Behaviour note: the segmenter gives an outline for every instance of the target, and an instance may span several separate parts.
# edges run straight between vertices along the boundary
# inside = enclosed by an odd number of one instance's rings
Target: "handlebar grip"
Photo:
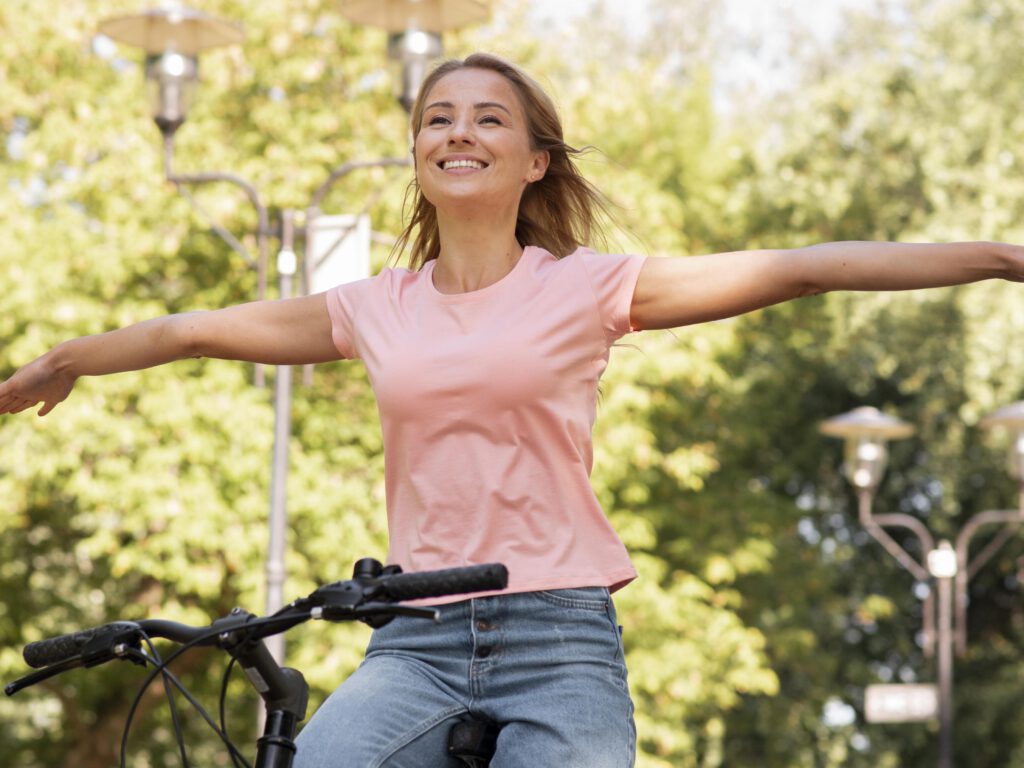
[[[402,573],[387,577],[383,584],[384,591],[392,599],[398,601],[493,590],[503,589],[507,586],[508,572],[506,567],[499,563],[493,563],[432,571]]]
[[[28,665],[34,668],[40,668],[66,661],[82,654],[87,645],[98,639],[102,642],[123,635],[126,640],[139,632],[139,625],[133,622],[114,622],[105,625],[30,643],[23,649],[23,658]]]

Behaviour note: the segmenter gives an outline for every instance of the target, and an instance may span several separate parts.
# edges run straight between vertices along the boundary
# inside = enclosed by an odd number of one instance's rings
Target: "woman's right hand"
[[[77,377],[59,368],[54,362],[54,356],[52,352],[40,357],[17,370],[13,376],[0,383],[0,414],[11,413],[18,413],[43,403],[38,415],[42,416],[48,413],[58,404],[67,398],[73,387]]]

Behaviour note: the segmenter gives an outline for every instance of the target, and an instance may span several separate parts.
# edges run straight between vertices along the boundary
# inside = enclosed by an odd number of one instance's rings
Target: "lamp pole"
[[[1019,528],[1024,519],[1024,400],[1001,409],[980,421],[983,428],[1004,428],[1013,435],[1009,457],[1009,472],[1017,480],[1020,490],[1017,509],[980,512],[972,516],[958,534],[955,547],[946,539],[935,545],[931,532],[914,516],[903,514],[874,514],[872,508],[888,459],[887,440],[909,437],[914,431],[913,426],[870,407],[861,407],[823,422],[820,426],[821,433],[845,440],[844,472],[848,480],[857,491],[859,522],[888,552],[920,581],[933,582],[938,599],[938,635],[935,631],[936,611],[932,588],[925,599],[923,623],[924,651],[930,658],[938,648],[937,666],[939,717],[939,768],[953,768],[953,705],[954,651],[961,656],[966,652],[966,616],[969,581]],[[969,553],[970,540],[981,526],[1000,523],[1004,529],[973,559]],[[920,547],[921,559],[916,559],[888,534],[886,527],[902,527],[914,534]]]
[[[176,173],[173,163],[175,134],[184,123],[198,82],[198,56],[204,49],[241,43],[243,36],[240,26],[188,8],[178,0],[170,0],[162,6],[133,15],[106,19],[98,27],[102,35],[145,50],[145,73],[153,117],[163,137],[163,163],[165,178],[209,221],[214,231],[258,272],[258,300],[266,297],[269,249],[272,237],[281,243],[276,264],[281,299],[291,297],[298,264],[297,245],[320,214],[320,204],[334,185],[356,170],[378,167],[409,167],[408,157],[349,162],[333,169],[312,196],[303,227],[293,209],[282,210],[279,220],[274,222],[255,185],[233,173],[218,172]],[[409,111],[431,61],[442,55],[441,32],[485,20],[490,14],[490,0],[339,0],[339,12],[354,23],[385,28],[389,33],[388,55],[402,67],[398,101]],[[283,605],[287,519],[288,445],[291,433],[292,367],[277,366],[274,394],[275,429],[271,471],[268,551],[266,565],[266,614],[272,614]],[[253,257],[238,238],[214,221],[189,192],[189,187],[224,181],[242,190],[257,213],[257,255]],[[284,661],[284,642],[282,634],[267,639],[268,648],[279,663]],[[256,385],[263,386],[263,370],[256,366]],[[341,245],[349,231],[344,231],[327,253]],[[306,276],[318,265],[303,264]]]

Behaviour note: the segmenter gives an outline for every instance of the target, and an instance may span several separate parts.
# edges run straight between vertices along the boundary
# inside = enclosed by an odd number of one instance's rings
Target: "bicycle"
[[[22,650],[26,664],[39,670],[4,686],[8,696],[68,670],[122,660],[154,667],[141,686],[127,718],[121,745],[121,767],[125,767],[127,740],[132,718],[143,693],[159,674],[163,678],[182,763],[187,768],[188,761],[171,686],[178,689],[224,742],[236,768],[250,765],[228,737],[224,725],[224,700],[231,667],[237,661],[262,699],[266,713],[264,731],[257,741],[255,768],[291,768],[296,750],[294,740],[299,723],[306,717],[309,688],[300,671],[278,665],[262,640],[312,619],[335,621],[359,620],[377,629],[399,615],[438,619],[436,609],[401,604],[406,600],[502,589],[507,586],[508,571],[501,563],[404,574],[398,566],[382,566],[376,559],[363,558],[355,564],[352,579],[324,585],[267,617],[258,617],[238,607],[207,626],[192,626],[160,619],[120,621],[31,643]],[[167,667],[174,659],[193,647],[216,645],[232,657],[221,690],[221,723],[219,727]],[[449,736],[448,752],[471,768],[486,768],[494,751],[498,729],[497,724],[469,719],[453,726]],[[161,659],[152,641],[156,637],[182,644],[165,660]],[[147,653],[141,647],[144,641],[151,652]]]

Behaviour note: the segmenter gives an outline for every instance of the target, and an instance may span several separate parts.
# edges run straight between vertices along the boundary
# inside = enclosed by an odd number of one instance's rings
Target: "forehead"
[[[432,86],[424,101],[426,108],[437,102],[449,102],[456,105],[483,102],[498,102],[512,111],[522,111],[516,88],[506,77],[493,71],[475,68],[463,68],[445,75]]]

